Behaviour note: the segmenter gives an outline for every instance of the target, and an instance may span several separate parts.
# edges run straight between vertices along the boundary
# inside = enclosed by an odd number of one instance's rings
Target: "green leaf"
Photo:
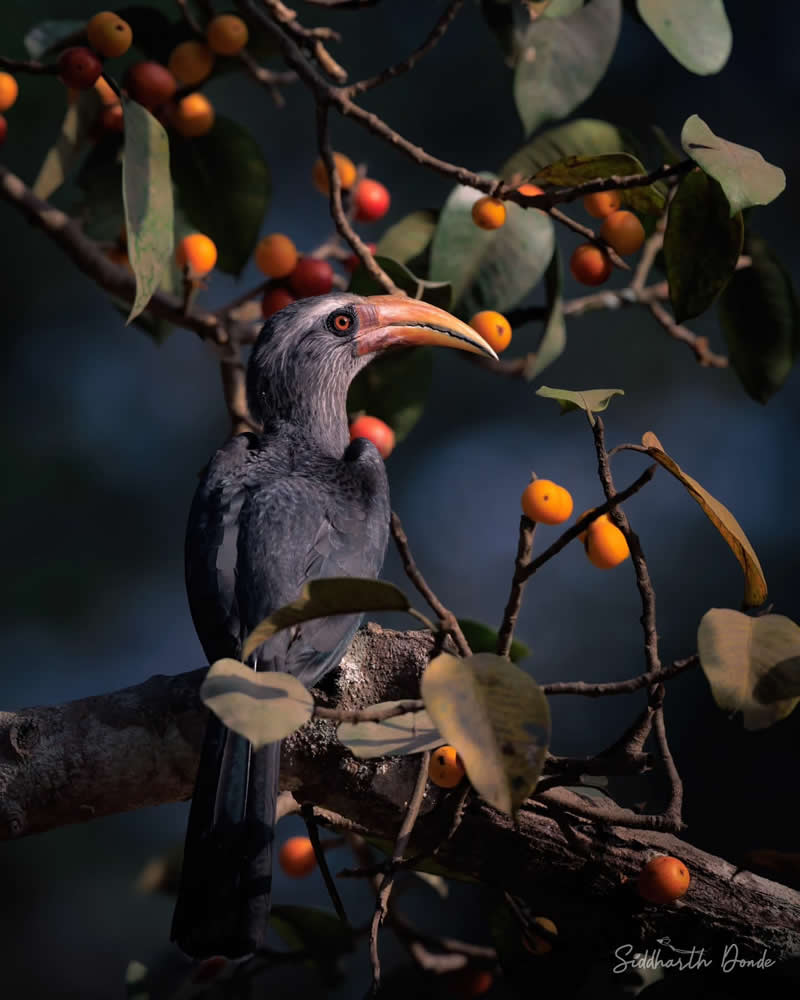
[[[124,100],[125,140],[122,171],[123,195],[129,259],[136,278],[137,289],[135,299],[128,317],[128,323],[141,313],[158,287],[173,251],[173,198],[169,162],[169,143],[163,127],[150,113],[135,101]]]
[[[257,671],[234,659],[223,658],[211,665],[200,690],[201,701],[230,729],[248,739],[256,749],[266,744],[286,737],[306,723],[312,717],[314,702],[312,695],[298,679],[287,673],[271,671]]]
[[[352,415],[361,412],[379,417],[393,428],[397,443],[404,439],[422,416],[431,384],[433,364],[431,349],[419,347],[388,352],[378,357],[361,371],[351,385],[347,401],[347,412]]]
[[[87,137],[102,107],[102,103],[95,89],[91,88],[79,93],[77,99],[68,106],[56,143],[47,153],[32,188],[33,193],[39,198],[46,200],[61,187],[70,171],[76,164],[84,149]]]
[[[693,114],[684,124],[681,135],[681,144],[685,152],[707,173],[719,182],[729,202],[731,216],[744,209],[756,205],[766,205],[772,201],[784,190],[786,182],[783,170],[767,162],[757,151],[728,141],[716,136],[699,116]]]
[[[745,605],[752,607],[760,606],[767,598],[767,585],[758,559],[745,533],[729,509],[710,494],[695,480],[683,471],[673,459],[665,452],[661,443],[653,432],[643,434],[642,443],[649,455],[680,481],[723,537],[740,563],[745,575]]]
[[[498,635],[497,631],[486,625],[475,620],[458,618],[458,623],[473,653],[487,652],[492,653],[496,652]],[[527,645],[518,640],[514,639],[510,650],[510,659],[514,662],[518,662],[530,654],[531,650]]]
[[[387,257],[404,264],[423,253],[429,245],[436,227],[438,213],[430,210],[420,210],[411,213],[385,231],[377,245],[377,253],[383,257]]]
[[[49,20],[41,22],[28,32],[24,38],[24,46],[31,59],[39,60],[62,48],[66,43],[75,44],[79,35],[86,30],[86,20],[70,20]]]
[[[355,949],[355,933],[351,927],[332,914],[320,909],[302,906],[273,903],[270,914],[270,925],[292,949],[306,952],[311,960],[317,965],[320,973],[330,985],[342,978],[338,966],[340,958]]]
[[[430,662],[422,677],[421,692],[430,716],[447,742],[457,749],[471,784],[486,801],[499,810],[513,815],[534,789],[542,770],[550,737],[550,714],[547,700],[533,678],[504,658],[490,653],[480,653],[463,660],[444,652]]]
[[[536,353],[531,356],[531,360],[524,373],[526,379],[531,380],[559,357],[566,348],[566,326],[563,309],[563,274],[558,247],[556,247],[553,256],[545,274],[545,284],[547,300],[547,312],[543,335]]]
[[[698,651],[701,665],[710,685],[715,702],[724,712],[742,712],[745,729],[762,729],[788,716],[800,700],[800,627],[786,616],[770,614],[755,618],[730,609],[712,609],[703,616],[698,631]]]
[[[205,135],[193,138],[172,137],[173,173],[178,191],[178,200],[187,217],[198,230],[213,239],[218,248],[218,269],[237,276],[247,263],[257,244],[261,227],[271,196],[270,172],[259,146],[249,132],[232,120],[218,116],[212,129]]]
[[[448,311],[452,304],[452,288],[448,282],[427,281],[416,277],[405,265],[387,257],[375,255],[375,259],[396,285],[408,293],[411,297],[421,299]],[[369,272],[361,262],[352,275],[348,291],[365,296],[386,294],[385,288]]]
[[[748,394],[756,401],[766,403],[781,387],[790,373],[800,345],[800,307],[791,278],[764,241],[756,237],[747,237],[744,248],[752,260],[752,265],[735,273],[719,300],[719,311],[732,366]]]
[[[366,758],[412,754],[439,747],[445,742],[425,710],[399,715],[381,722],[341,723],[337,730],[337,738],[358,758]],[[378,708],[388,708],[399,703],[395,701],[382,703],[371,707]]]
[[[488,309],[504,312],[517,305],[541,279],[552,256],[555,242],[552,222],[546,214],[536,209],[524,209],[508,201],[506,222],[501,228],[490,231],[479,229],[471,217],[472,204],[484,195],[472,187],[458,186],[451,193],[441,213],[431,247],[430,273],[431,279],[452,282],[456,311],[466,318],[481,310]]]
[[[558,389],[543,386],[536,390],[536,394],[545,398],[551,398],[557,400],[563,414],[572,410],[584,410],[588,414],[590,422],[594,427],[593,412],[601,412],[607,408],[612,397],[616,395],[624,395],[624,390],[618,389],[598,389],[577,391]]]
[[[638,12],[646,24],[675,59],[688,70],[699,75],[707,75],[719,72],[727,62],[732,48],[732,33],[722,0],[637,0]]]
[[[528,142],[505,163],[500,172],[503,179],[509,182],[532,177],[548,166],[572,156],[588,156],[617,153],[621,151],[631,151],[631,141],[615,126],[601,120],[581,118],[548,130]]]
[[[342,614],[350,614],[371,611],[409,611],[410,605],[407,598],[397,587],[384,581],[352,577],[335,577],[311,580],[304,585],[300,596],[293,602],[278,609],[254,629],[247,638],[242,649],[242,659],[246,660],[260,645],[279,631],[312,619]]]
[[[530,133],[548,121],[566,117],[592,93],[604,75],[615,49],[621,24],[621,0],[591,0],[587,5],[564,17],[539,19],[528,27],[521,41],[514,82],[514,99],[526,133]]]
[[[697,316],[708,309],[733,276],[743,243],[744,226],[741,212],[730,217],[728,202],[719,184],[700,170],[694,169],[682,179],[670,207],[663,248],[671,302],[678,324]]]
[[[622,152],[597,155],[581,155],[571,156],[545,167],[537,172],[533,178],[536,183],[566,187],[575,185],[590,180],[615,176],[627,176],[645,173],[645,168],[638,158],[629,153]],[[623,202],[633,210],[645,214],[660,216],[665,209],[665,197],[655,184],[639,188],[624,189],[619,192]]]

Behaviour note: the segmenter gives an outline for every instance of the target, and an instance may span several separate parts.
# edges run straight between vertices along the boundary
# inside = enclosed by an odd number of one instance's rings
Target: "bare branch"
[[[536,524],[523,514],[520,520],[518,547],[511,589],[498,635],[496,650],[498,655],[508,657],[511,649],[514,629],[521,605],[523,593],[527,580],[523,573],[530,562],[533,546]]]

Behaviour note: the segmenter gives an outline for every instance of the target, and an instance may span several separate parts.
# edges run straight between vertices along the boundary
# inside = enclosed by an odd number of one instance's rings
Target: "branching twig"
[[[729,366],[727,357],[715,354],[710,348],[707,337],[698,336],[682,324],[678,324],[665,308],[658,301],[650,301],[647,306],[654,317],[671,337],[688,345],[701,365],[705,366],[723,368]]]
[[[314,813],[314,806],[310,803],[304,803],[301,811],[314,852],[318,864],[329,895],[337,914],[342,922],[349,927],[349,922],[340,895],[333,879],[326,859],[324,850],[320,842],[316,817]]]
[[[621,681],[595,683],[583,682],[557,682],[541,685],[543,692],[547,695],[580,695],[590,697],[598,697],[628,694],[647,687],[655,682],[662,682],[698,665],[699,661],[697,653],[684,659],[675,661],[667,667],[663,667],[652,674],[644,673],[632,678]]]
[[[509,655],[512,644],[514,629],[521,605],[523,593],[527,578],[523,574],[531,559],[536,524],[524,514],[520,518],[519,538],[511,589],[498,635],[496,649],[497,654],[505,657]]]
[[[391,512],[391,532],[402,561],[406,574],[425,599],[438,618],[441,630],[451,635],[461,655],[465,657],[471,655],[471,649],[454,614],[445,607],[428,585],[417,566],[410,551],[409,543],[397,513]]]

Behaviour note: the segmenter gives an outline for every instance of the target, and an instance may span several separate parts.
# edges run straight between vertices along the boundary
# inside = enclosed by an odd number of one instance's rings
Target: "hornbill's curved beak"
[[[423,301],[401,296],[387,295],[369,297],[364,304],[359,304],[356,308],[359,319],[359,330],[355,337],[356,349],[359,355],[374,353],[391,347],[429,345],[450,347],[488,356],[496,360],[498,356],[476,331],[444,310]]]

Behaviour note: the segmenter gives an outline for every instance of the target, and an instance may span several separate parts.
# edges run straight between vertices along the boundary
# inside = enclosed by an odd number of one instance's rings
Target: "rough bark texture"
[[[653,948],[656,938],[669,937],[674,948],[704,947],[716,952],[736,943],[741,958],[759,958],[765,948],[774,961],[800,952],[800,892],[744,871],[734,877],[735,867],[671,835],[600,824],[569,815],[570,793],[558,788],[520,813],[518,826],[473,797],[457,830],[437,856],[449,869],[535,902],[537,911],[549,913],[574,945],[605,954],[624,943]],[[58,706],[0,714],[0,840],[146,806],[190,797],[206,714],[197,693],[205,670],[201,669],[175,677],[156,676],[135,687]],[[282,757],[282,787],[291,789],[297,798],[336,812],[379,837],[393,840],[415,780],[416,757],[358,762],[335,738],[335,724],[317,720],[287,739]],[[347,709],[418,694],[418,680],[431,651],[431,639],[425,632],[391,632],[369,624],[358,633],[341,665],[320,697]],[[635,893],[636,876],[644,861],[658,853],[675,854],[688,865],[693,880],[685,900],[666,906],[645,906]],[[411,847],[422,852],[441,842],[451,823],[455,794],[429,786]]]

